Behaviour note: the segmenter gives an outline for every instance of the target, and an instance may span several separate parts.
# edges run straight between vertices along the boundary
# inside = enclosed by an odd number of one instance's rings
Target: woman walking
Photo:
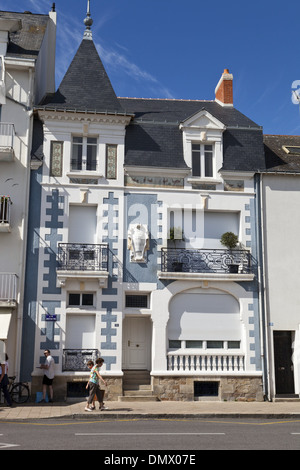
[[[87,365],[90,369],[90,376],[89,381],[86,387],[89,391],[89,395],[86,408],[85,406],[85,411],[92,411],[91,404],[93,403],[95,395],[96,395],[98,402],[99,400],[100,410],[103,409],[103,401],[104,391],[100,389],[99,384],[100,379],[107,387],[107,384],[100,374],[99,370],[104,362],[103,358],[97,358],[95,366],[92,361],[88,361]]]

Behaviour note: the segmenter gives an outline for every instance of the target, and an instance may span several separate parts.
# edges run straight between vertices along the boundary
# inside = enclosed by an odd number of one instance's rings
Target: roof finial
[[[90,0],[88,0],[87,7],[87,15],[85,19],[84,18],[84,23],[86,26],[86,28],[84,34],[84,39],[88,39],[92,40],[92,36],[91,27],[93,23],[93,21],[90,14]]]

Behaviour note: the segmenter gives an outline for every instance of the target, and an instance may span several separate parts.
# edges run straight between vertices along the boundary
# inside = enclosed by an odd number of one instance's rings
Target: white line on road
[[[138,436],[142,435],[145,436],[160,436],[164,435],[165,436],[170,435],[174,436],[193,435],[225,435],[225,433],[119,433],[115,432],[117,433],[75,433],[76,436],[115,436],[113,435],[120,436],[133,436],[131,435]]]
[[[1,443],[0,444],[0,449],[11,447],[16,447],[20,445],[16,444],[2,443]]]

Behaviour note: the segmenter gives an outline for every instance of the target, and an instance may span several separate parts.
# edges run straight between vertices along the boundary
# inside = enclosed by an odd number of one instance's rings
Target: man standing
[[[42,383],[43,385],[43,400],[41,401],[45,402],[47,387],[48,385],[49,389],[49,402],[53,402],[53,387],[52,385],[54,377],[54,360],[52,356],[51,357],[50,352],[48,349],[44,351],[45,359],[45,363],[40,367],[45,370]]]

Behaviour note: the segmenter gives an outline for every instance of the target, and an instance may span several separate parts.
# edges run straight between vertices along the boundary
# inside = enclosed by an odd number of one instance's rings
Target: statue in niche
[[[146,262],[145,255],[146,252],[149,248],[149,233],[146,225],[138,224],[130,224],[128,232],[128,248],[131,252],[130,257],[130,261],[135,262]]]

